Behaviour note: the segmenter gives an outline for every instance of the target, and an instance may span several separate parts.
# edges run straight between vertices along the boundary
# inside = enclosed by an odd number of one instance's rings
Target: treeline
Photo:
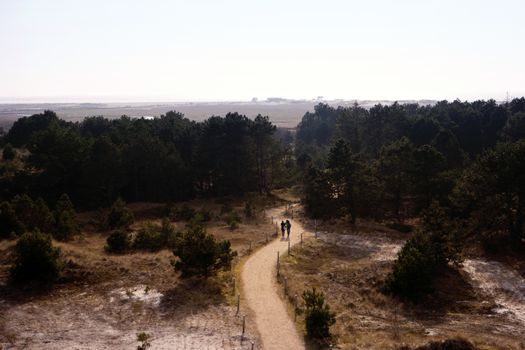
[[[16,168],[10,175],[0,174],[0,199],[6,200],[24,192],[34,198],[40,197],[54,204],[61,194],[67,193],[78,208],[94,208],[110,205],[119,195],[127,201],[173,202],[190,199],[196,196],[210,196],[240,194],[250,191],[268,192],[280,181],[286,181],[285,163],[293,160],[289,155],[290,144],[281,141],[283,133],[277,133],[276,128],[267,118],[260,115],[253,120],[237,113],[230,113],[223,117],[214,116],[200,123],[185,118],[182,114],[172,111],[152,120],[130,118],[125,116],[111,120],[101,117],[89,117],[80,122],[72,123],[59,119],[53,111],[46,111],[41,114],[19,118],[3,138],[7,155],[12,157],[12,145],[16,150],[23,149],[23,166]]]
[[[401,252],[386,282],[387,289],[408,296],[414,296],[431,287],[434,277],[446,269],[450,262],[459,263],[462,249],[471,242],[480,242],[491,252],[519,252],[524,250],[525,190],[525,97],[499,105],[494,101],[459,102],[440,102],[433,106],[404,105],[376,106],[368,110],[358,106],[333,108],[324,104],[316,106],[315,111],[305,115],[297,130],[296,154],[298,163],[303,171],[303,202],[308,216],[322,219],[348,217],[353,224],[360,218],[370,218],[381,221],[398,230],[409,231],[415,229],[404,222],[409,218],[419,218],[421,223]]]

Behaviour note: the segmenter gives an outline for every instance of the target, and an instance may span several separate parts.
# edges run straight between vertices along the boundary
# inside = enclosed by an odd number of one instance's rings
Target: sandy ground
[[[319,232],[317,240],[309,240],[290,257],[282,260],[282,273],[288,276],[288,287],[291,293],[300,293],[305,285],[318,287],[325,293],[327,302],[336,313],[337,322],[332,329],[336,349],[378,349],[391,350],[404,344],[421,345],[433,341],[457,337],[465,338],[482,350],[525,349],[525,324],[524,319],[525,283],[522,274],[511,266],[479,257],[465,260],[462,268],[452,269],[442,278],[437,281],[435,294],[418,304],[406,303],[381,292],[382,282],[389,271],[398,251],[404,243],[403,235],[373,225],[372,229],[365,227],[345,233]]]
[[[272,350],[284,350],[305,349],[305,343],[303,339],[298,333],[295,325],[289,316],[283,299],[279,297],[276,275],[276,266],[277,254],[286,255],[288,247],[288,240],[283,240],[279,237],[253,254],[244,264],[241,275],[244,294],[248,307],[252,309],[255,315],[255,323],[261,337],[263,349]],[[304,237],[312,234],[305,231],[302,225],[297,221],[291,220],[292,227],[290,239],[290,247],[300,242],[300,233],[303,232]],[[267,216],[272,216],[280,223],[282,219],[286,219],[283,215],[283,208],[267,212]]]

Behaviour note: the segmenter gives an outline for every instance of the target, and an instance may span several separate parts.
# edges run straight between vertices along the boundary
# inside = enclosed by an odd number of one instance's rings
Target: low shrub
[[[4,147],[2,153],[3,160],[8,161],[12,160],[16,158],[16,150],[12,147],[10,143],[7,143]]]
[[[24,281],[33,280],[47,282],[53,281],[58,277],[60,268],[58,261],[61,249],[53,247],[51,239],[49,235],[37,231],[25,233],[19,238],[15,247],[15,263],[11,271],[12,278],[16,281]]]
[[[308,336],[314,339],[323,339],[330,336],[330,327],[336,322],[335,315],[330,309],[329,305],[325,303],[324,295],[321,291],[317,292],[316,288],[311,288],[313,289],[304,291],[302,297],[305,304],[305,318],[306,328]]]
[[[226,218],[225,223],[226,221],[226,223],[232,231],[238,228],[241,221],[241,220],[240,216],[236,213],[235,212],[231,212]]]
[[[433,248],[429,239],[419,230],[415,235],[408,240],[399,253],[391,271],[387,276],[385,283],[386,290],[398,295],[410,298],[415,298],[430,291],[433,280],[440,265],[435,259],[433,252]]]
[[[187,205],[185,204],[178,208],[173,206],[170,210],[169,217],[172,221],[189,221],[193,218],[195,214],[195,210]]]
[[[107,243],[105,247],[106,251],[113,253],[122,253],[128,250],[131,246],[131,236],[126,230],[122,229],[117,229],[111,233],[108,237],[106,241]]]
[[[219,269],[230,267],[231,262],[237,253],[231,250],[230,242],[226,240],[217,243],[213,236],[207,233],[203,227],[197,226],[190,229],[181,236],[173,250],[173,254],[179,259],[173,262],[174,269],[181,272],[183,276],[199,275],[206,276]]]
[[[146,223],[140,228],[135,237],[133,243],[133,247],[136,249],[146,250],[153,251],[157,251],[163,248],[166,243],[165,238],[161,233],[161,228],[158,226],[151,223]]]
[[[147,333],[143,332],[139,333],[137,333],[137,341],[141,343],[137,348],[137,350],[147,350],[151,345],[150,338],[151,340],[151,335]]]
[[[80,229],[76,219],[76,213],[74,207],[67,194],[62,194],[57,202],[54,213],[54,217],[55,225],[53,235],[56,239],[61,240],[67,240],[80,231]]]
[[[110,229],[123,228],[127,228],[134,222],[134,218],[133,214],[129,208],[127,208],[126,203],[119,196],[112,205],[109,212],[106,220],[107,226]]]
[[[18,219],[14,209],[11,203],[5,201],[0,203],[0,238],[5,238],[16,237],[24,232],[24,226],[20,220]]]

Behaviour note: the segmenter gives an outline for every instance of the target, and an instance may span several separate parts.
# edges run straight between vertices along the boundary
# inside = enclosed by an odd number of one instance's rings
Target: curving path
[[[257,251],[247,260],[242,269],[241,276],[244,294],[248,307],[255,313],[255,323],[261,336],[263,349],[268,350],[286,350],[305,349],[305,344],[303,339],[298,333],[293,321],[288,315],[284,301],[278,294],[278,288],[276,284],[276,269],[277,251],[282,255],[287,255],[288,241],[282,241],[279,233],[279,237]],[[290,220],[292,225],[290,238],[292,246],[300,242],[300,233],[303,232],[303,239],[309,235],[298,221]],[[269,211],[268,216],[272,216],[280,223],[283,218],[283,207]]]

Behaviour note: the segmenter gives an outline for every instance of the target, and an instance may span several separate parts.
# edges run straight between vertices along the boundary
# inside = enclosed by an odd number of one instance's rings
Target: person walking
[[[288,239],[289,239],[291,227],[291,224],[289,220],[286,220],[286,225],[287,235]]]
[[[284,240],[285,229],[286,231],[286,225],[284,221],[281,222],[281,227],[282,237]]]

